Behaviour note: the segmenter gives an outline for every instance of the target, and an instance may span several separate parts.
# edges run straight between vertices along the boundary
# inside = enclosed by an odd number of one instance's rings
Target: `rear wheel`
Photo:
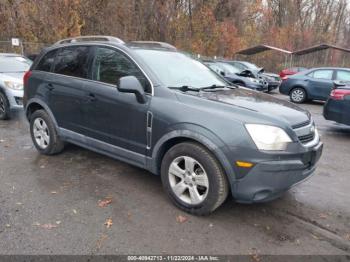
[[[38,151],[43,154],[47,155],[51,155],[59,153],[64,149],[64,142],[60,140],[57,134],[56,130],[52,121],[49,115],[43,110],[39,110],[34,112],[31,116],[30,123],[30,130],[32,139],[35,146]]]
[[[0,93],[0,120],[6,120],[10,118],[10,108],[8,100],[6,96],[1,92]]]
[[[297,88],[292,89],[290,93],[290,100],[295,103],[302,103],[306,101],[307,96],[306,91],[302,88],[297,87]]]
[[[190,142],[185,142],[174,146],[164,156],[161,167],[161,172],[162,182],[165,189],[171,200],[181,209],[189,213],[197,215],[206,215],[210,213],[220,206],[224,202],[227,197],[229,189],[227,180],[224,172],[220,164],[212,154],[205,148],[198,144]]]

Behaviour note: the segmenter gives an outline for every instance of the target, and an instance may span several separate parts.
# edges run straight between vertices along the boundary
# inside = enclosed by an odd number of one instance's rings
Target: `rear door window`
[[[318,70],[314,71],[310,74],[310,76],[316,79],[319,79],[332,80],[333,76],[333,70],[323,69],[322,70]]]
[[[40,61],[37,66],[36,69],[37,70],[48,72],[50,72],[54,63],[54,61],[57,49],[52,51],[48,52]]]
[[[88,62],[90,47],[86,46],[72,46],[70,47],[63,48],[59,50],[55,60],[54,73],[70,76],[82,78],[87,78],[88,76],[89,65]]]
[[[349,82],[350,80],[350,71],[340,70],[338,70],[337,73],[336,80]]]
[[[151,88],[150,83],[135,63],[132,62],[126,55],[119,51],[113,49],[102,47],[97,47],[95,50],[95,54],[92,67],[92,79],[101,82],[116,85],[118,81],[121,77],[128,76],[135,76],[139,80],[141,84],[144,88],[145,92],[151,92]]]

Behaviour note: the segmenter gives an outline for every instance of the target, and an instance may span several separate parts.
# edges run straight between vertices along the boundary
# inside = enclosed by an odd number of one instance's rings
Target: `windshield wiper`
[[[182,85],[184,86],[176,87],[167,87],[171,89],[176,89],[182,91],[182,92],[193,91],[197,91],[197,92],[201,89],[193,87],[186,85]]]
[[[211,89],[227,88],[233,89],[231,88],[236,88],[235,86],[225,85],[214,85],[216,84],[209,86],[205,87],[201,87],[200,90]]]

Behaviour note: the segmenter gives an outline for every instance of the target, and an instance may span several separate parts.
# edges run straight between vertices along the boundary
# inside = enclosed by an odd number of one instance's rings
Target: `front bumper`
[[[237,202],[245,203],[264,202],[277,198],[294,185],[310,177],[316,168],[316,164],[321,157],[323,146],[322,142],[319,142],[318,144],[306,152],[302,153],[297,157],[295,155],[290,159],[263,161],[258,163],[242,178],[237,180],[234,184],[232,189],[232,193]]]
[[[260,84],[250,83],[246,85],[246,87],[257,91],[266,92],[268,91],[268,86],[266,85]]]
[[[12,110],[18,110],[23,109],[23,90],[15,90],[5,89],[4,91],[6,95],[9,102],[10,108]]]

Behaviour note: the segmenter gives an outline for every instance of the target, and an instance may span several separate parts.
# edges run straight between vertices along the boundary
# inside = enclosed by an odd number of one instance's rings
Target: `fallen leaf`
[[[132,216],[131,212],[128,212],[127,214],[128,220],[131,220],[131,216]]]
[[[58,227],[56,226],[58,225],[50,224],[44,224],[39,227],[41,227],[45,229],[51,230],[50,229]]]
[[[51,191],[51,194],[57,194],[57,191]]]
[[[20,202],[15,203],[18,205],[22,205],[22,203]]]
[[[46,167],[43,165],[41,165],[40,168],[42,168],[42,169]]]
[[[350,241],[350,234],[346,234],[345,237],[346,240]]]
[[[10,228],[12,226],[9,224],[4,225],[8,228]]]
[[[99,200],[98,202],[98,206],[103,208],[112,203],[112,198],[107,198],[103,200]]]
[[[56,221],[57,226],[58,225],[61,224],[61,221]]]
[[[74,209],[72,210],[74,214],[77,214],[77,211],[78,210]]]
[[[189,219],[187,217],[180,215],[179,214],[176,218],[176,221],[179,223],[183,223],[187,221]]]
[[[104,224],[104,226],[105,224],[107,228],[110,228],[113,224],[113,222],[111,218],[108,218]]]
[[[313,234],[311,234],[314,239],[319,240],[321,239],[317,236]]]
[[[103,243],[108,237],[106,234],[102,234],[100,238],[98,239],[96,243],[97,249],[100,249],[101,248]]]
[[[319,216],[320,218],[325,219],[329,216],[328,215],[324,213],[320,213]]]

